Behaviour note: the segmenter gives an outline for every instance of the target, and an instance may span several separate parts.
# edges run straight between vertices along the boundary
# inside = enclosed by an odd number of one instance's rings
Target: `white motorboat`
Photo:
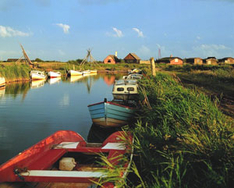
[[[123,76],[123,79],[141,79],[143,75],[141,74],[130,74],[127,76]]]
[[[114,98],[114,99],[121,100],[135,100],[138,95],[138,87],[137,80],[119,80],[117,81],[116,81],[113,87],[112,93]]]
[[[46,79],[46,76],[44,72],[42,71],[33,70],[30,72],[30,76],[31,80],[42,80]]]
[[[81,71],[69,70],[68,73],[70,76],[82,76],[83,74],[83,72]]]
[[[5,85],[5,78],[4,77],[0,77],[0,87],[6,86]]]
[[[48,73],[48,77],[51,78],[56,78],[61,77],[61,73],[60,72],[56,72],[50,71]]]

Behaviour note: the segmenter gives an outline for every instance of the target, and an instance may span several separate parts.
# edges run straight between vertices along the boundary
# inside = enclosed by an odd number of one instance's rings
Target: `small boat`
[[[142,70],[135,68],[137,69],[133,69],[128,72],[129,74],[133,74],[137,73],[138,74],[142,73]]]
[[[93,123],[102,127],[121,127],[121,126],[129,124],[133,119],[134,114],[136,109],[135,106],[128,106],[118,101],[107,101],[105,98],[104,102],[101,102],[93,104],[88,105],[88,107],[91,117]]]
[[[126,178],[130,165],[132,159],[133,151],[132,143],[133,139],[132,135],[128,132],[118,131],[112,134],[102,143],[87,143],[81,135],[73,131],[60,130],[29,148],[0,166],[0,183],[3,182],[22,182],[29,184],[29,182],[38,182],[39,187],[46,187],[46,181],[50,185],[56,185],[57,182],[63,182],[64,187],[68,187],[78,185],[75,183],[84,183],[93,184],[93,182],[106,177],[105,169],[112,168],[109,166],[105,166],[101,165],[101,155],[107,156],[107,161],[113,165],[121,167],[120,172],[120,178]],[[128,156],[125,160],[121,160],[124,156]],[[113,185],[114,188],[114,183],[110,183]],[[108,187],[110,184],[108,181]]]
[[[0,77],[0,87],[4,87],[5,85],[5,78],[4,77]]]
[[[123,79],[141,79],[143,75],[141,74],[130,74],[127,76],[123,76]]]
[[[60,72],[56,72],[50,71],[48,73],[48,77],[51,78],[57,78],[61,77],[61,73]]]
[[[113,86],[112,94],[113,94],[114,99],[123,100],[125,101],[130,100],[135,100],[137,98],[138,94],[138,87],[137,80],[117,80]]]
[[[44,72],[42,71],[33,70],[31,71],[30,72],[30,76],[31,80],[42,80],[46,79],[46,76]]]
[[[82,71],[69,70],[68,73],[68,75],[73,76],[82,76],[83,75]]]

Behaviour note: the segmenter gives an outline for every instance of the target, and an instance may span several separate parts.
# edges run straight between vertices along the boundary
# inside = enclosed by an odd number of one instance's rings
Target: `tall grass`
[[[5,78],[7,81],[10,80],[25,79],[29,79],[29,77],[30,67],[26,65],[17,65],[15,64],[11,66],[0,66],[0,76],[5,77]]]
[[[184,88],[175,79],[168,75],[159,73],[157,76],[142,80],[141,84],[147,94],[152,109],[143,107],[139,113],[138,122],[133,130],[136,139],[135,143],[136,153],[137,155],[136,166],[141,178],[137,180],[135,186],[158,187],[230,187],[234,182],[234,127],[233,120],[229,119],[219,111],[216,105],[206,96],[196,91]],[[145,97],[141,95],[141,101]]]

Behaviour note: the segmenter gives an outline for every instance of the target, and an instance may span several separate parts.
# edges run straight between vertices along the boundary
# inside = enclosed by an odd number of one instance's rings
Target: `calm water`
[[[29,83],[20,83],[7,85],[5,88],[0,90],[0,164],[1,164],[25,149],[50,135],[58,130],[72,130],[77,132],[83,136],[87,140],[90,132],[98,132],[97,128],[92,126],[92,122],[88,110],[87,105],[102,101],[106,98],[110,100],[113,98],[111,94],[114,80],[119,78],[122,76],[104,75],[98,75],[83,77],[76,77],[75,79],[49,80],[45,82],[40,81]]]

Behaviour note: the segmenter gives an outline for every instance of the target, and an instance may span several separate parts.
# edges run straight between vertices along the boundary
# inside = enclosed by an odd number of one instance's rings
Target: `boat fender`
[[[66,171],[72,171],[73,169],[76,165],[75,159],[71,157],[63,157],[59,162],[59,170]]]

